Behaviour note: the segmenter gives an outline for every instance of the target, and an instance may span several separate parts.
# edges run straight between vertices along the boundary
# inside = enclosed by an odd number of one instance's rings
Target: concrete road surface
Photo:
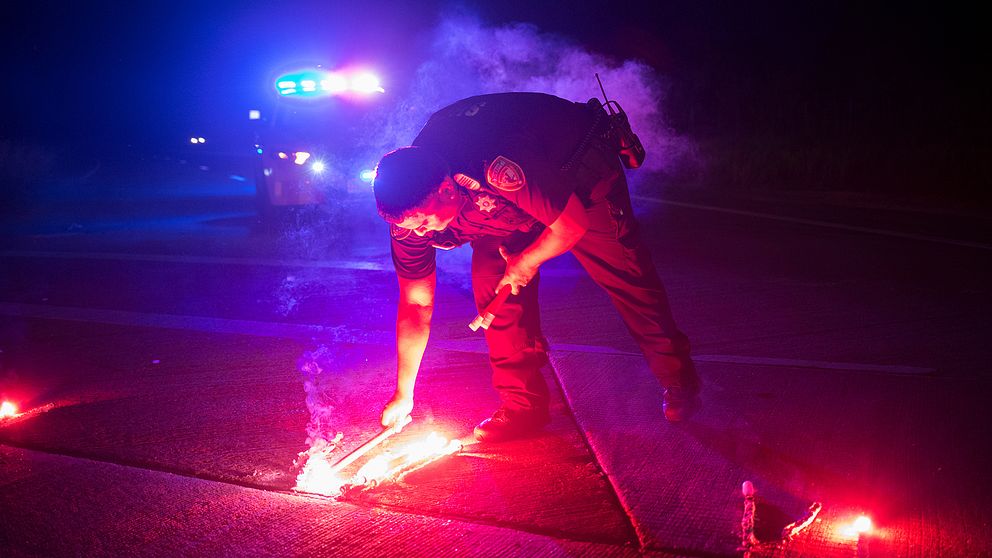
[[[542,312],[554,362],[544,371],[553,389],[552,422],[541,436],[505,444],[478,444],[379,486],[335,499],[294,492],[296,456],[307,449],[307,424],[318,411],[326,434],[342,433],[339,456],[378,432],[377,415],[393,390],[395,289],[384,225],[375,220],[369,194],[343,194],[328,209],[287,214],[278,224],[259,224],[245,183],[225,175],[192,178],[179,173],[128,195],[120,188],[54,202],[4,222],[0,266],[0,398],[19,404],[21,415],[0,420],[0,544],[2,555],[689,556],[988,556],[990,551],[990,395],[992,263],[988,220],[978,216],[763,200],[741,203],[701,196],[671,199],[645,193],[635,202],[679,324],[689,334],[705,385],[703,410],[686,424],[667,424],[660,413],[660,390],[610,303],[569,255],[542,267]],[[465,249],[441,254],[435,322],[412,425],[385,445],[393,450],[432,431],[459,438],[496,408],[482,337],[465,327],[474,316]],[[742,547],[743,481],[756,486],[756,546]],[[802,518],[814,502],[823,505],[817,519],[791,541],[782,541],[782,526]],[[872,531],[858,535],[845,530],[862,513],[875,522]],[[322,368],[317,377],[302,364],[318,359]]]

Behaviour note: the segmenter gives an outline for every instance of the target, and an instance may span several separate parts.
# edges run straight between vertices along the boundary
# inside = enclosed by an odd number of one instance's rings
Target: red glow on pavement
[[[13,403],[9,401],[3,401],[0,405],[0,419],[6,418],[13,417],[17,415],[17,406]]]

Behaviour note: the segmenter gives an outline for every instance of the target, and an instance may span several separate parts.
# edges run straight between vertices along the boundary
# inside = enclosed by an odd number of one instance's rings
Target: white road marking
[[[106,260],[123,261],[178,263],[185,264],[238,265],[281,267],[319,268],[378,271],[393,271],[392,266],[369,261],[276,259],[223,257],[155,254],[137,254],[93,252],[54,252],[32,251],[2,251],[0,257]]]
[[[116,310],[37,305],[0,302],[0,315],[25,318],[46,319],[128,326],[189,330],[206,332],[295,339],[318,339],[335,342],[395,345],[392,332],[358,330],[344,326],[331,326],[193,316],[137,312]]]
[[[693,360],[700,362],[711,362],[731,364],[770,366],[850,371],[862,371],[901,375],[932,375],[939,372],[934,368],[899,365],[885,365],[862,363],[852,363],[796,359],[790,359],[728,355],[693,355]]]
[[[774,214],[707,205],[673,201],[659,198],[644,196],[633,196],[633,199],[674,206],[733,214],[800,224],[887,236],[987,250],[992,250],[992,245],[976,242],[900,232],[886,229],[848,225],[826,221],[778,215]]]
[[[395,342],[392,331],[365,331],[343,326],[331,326],[274,322],[124,311],[11,303],[0,303],[0,315],[26,318],[49,319],[139,327],[148,327],[295,339],[319,339],[328,341],[393,346]],[[729,355],[693,355],[694,361],[768,366],[875,372],[904,375],[929,375],[937,372],[932,368],[897,365],[884,365]],[[453,351],[486,354],[487,348],[484,340],[448,340],[438,339],[431,342],[436,348]],[[640,354],[601,346],[560,343],[553,343],[551,350],[623,356],[640,356]]]
[[[359,343],[394,347],[395,340],[393,331],[361,330],[349,327],[233,319],[86,308],[39,305],[0,302],[0,315],[24,318],[60,320],[137,327],[147,327],[294,339],[317,339],[328,342]],[[729,355],[704,355],[693,355],[694,361],[703,362],[850,371],[862,371],[904,375],[929,375],[938,372],[932,368],[897,365],[885,365]],[[433,347],[444,350],[485,354],[488,347],[483,339],[438,339],[430,341]],[[560,351],[625,356],[642,356],[638,353],[601,346],[561,343],[552,343],[552,351]]]
[[[819,369],[824,370],[856,371],[900,375],[932,375],[938,373],[935,368],[900,365],[884,365],[864,363],[839,362],[799,359],[793,359],[731,355],[714,355],[701,354],[692,356],[694,361],[730,364]],[[642,357],[641,353],[620,350],[609,347],[579,344],[557,343],[551,342],[551,350],[555,351],[624,356]],[[485,341],[481,340],[431,340],[432,346],[451,351],[483,353],[487,352]]]
[[[259,266],[285,268],[310,268],[373,271],[393,273],[394,269],[391,261],[384,264],[371,261],[271,259],[204,256],[189,256],[158,254],[136,254],[109,252],[74,252],[9,250],[0,252],[0,257],[17,258],[86,260],[170,263],[183,264],[232,265]],[[571,277],[584,274],[585,270],[559,267],[549,266],[541,271],[541,277]],[[471,275],[468,270],[462,271],[444,269],[445,275]]]

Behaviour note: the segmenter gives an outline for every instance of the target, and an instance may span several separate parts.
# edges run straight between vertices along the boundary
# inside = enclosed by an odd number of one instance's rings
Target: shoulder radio
[[[643,163],[646,155],[646,151],[638,137],[632,130],[627,116],[623,109],[617,101],[609,99],[597,72],[595,75],[604,99],[603,107],[607,109],[609,113],[611,133],[617,145],[618,153],[624,166],[630,169],[639,168]]]

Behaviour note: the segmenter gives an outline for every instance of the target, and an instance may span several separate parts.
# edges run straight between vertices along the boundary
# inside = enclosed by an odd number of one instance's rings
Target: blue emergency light
[[[275,87],[280,96],[307,97],[316,97],[341,94],[347,92],[353,92],[363,94],[384,93],[377,76],[366,72],[350,76],[340,72],[331,72],[315,69],[308,69],[285,74],[275,79]]]

